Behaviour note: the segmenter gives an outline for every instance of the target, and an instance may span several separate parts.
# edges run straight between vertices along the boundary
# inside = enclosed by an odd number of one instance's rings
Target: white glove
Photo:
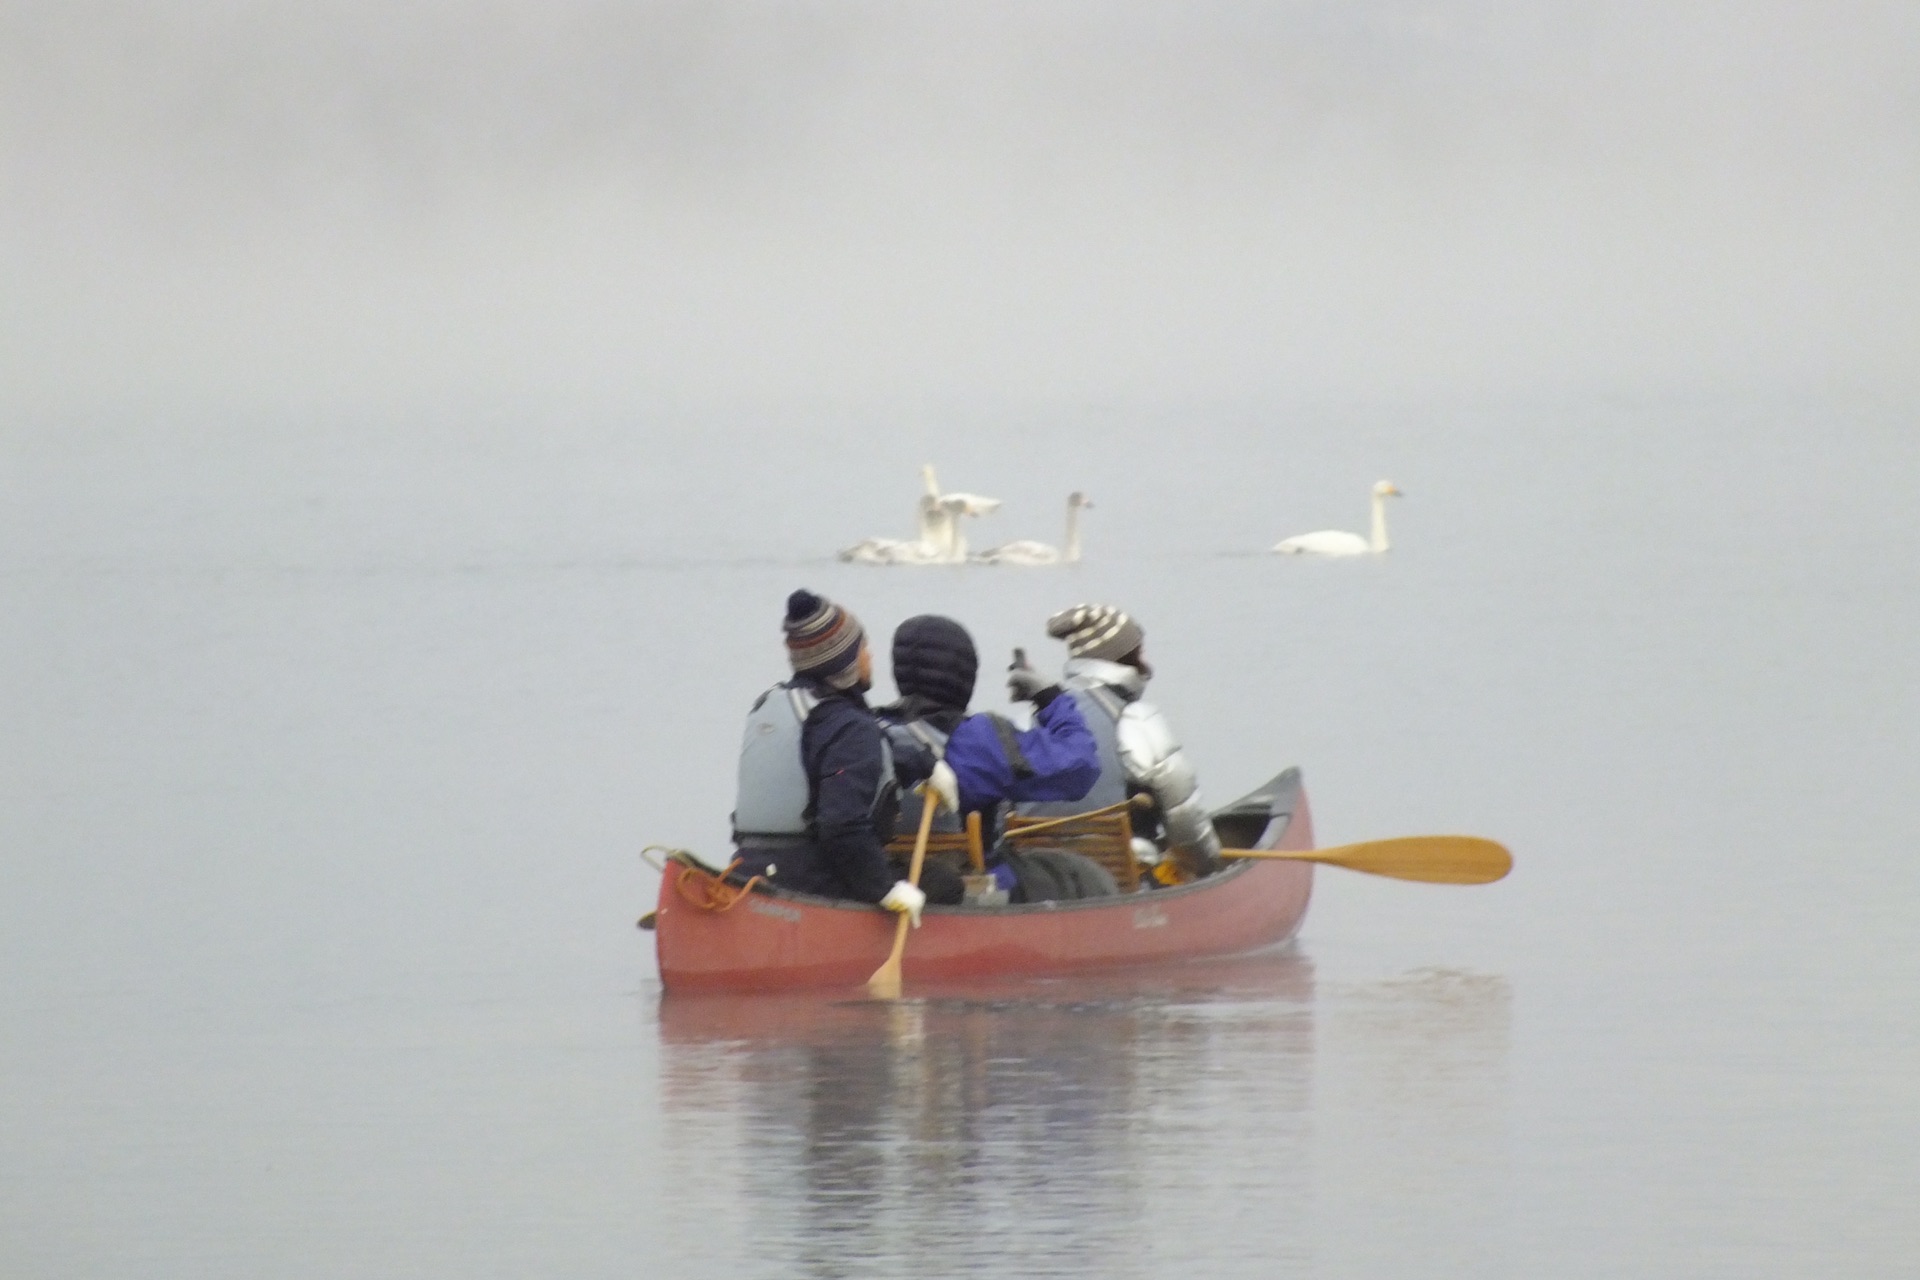
[[[926,902],[926,894],[913,884],[903,880],[895,883],[879,903],[882,907],[897,913],[906,913],[913,928],[919,928],[921,921],[921,912]]]
[[[957,814],[959,810],[959,801],[957,777],[952,769],[944,760],[937,761],[924,785],[924,790],[938,799],[939,803],[949,811]]]
[[[1037,693],[1053,683],[1051,679],[1029,665],[1023,651],[1016,650],[1015,662],[1010,666],[1007,682],[1010,698],[1013,702],[1033,701]]]

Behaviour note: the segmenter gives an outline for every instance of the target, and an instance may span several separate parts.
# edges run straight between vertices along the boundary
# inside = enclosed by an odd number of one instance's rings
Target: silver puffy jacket
[[[1142,700],[1146,679],[1132,666],[1099,659],[1074,657],[1064,664],[1062,683],[1064,687],[1102,690],[1123,704],[1116,726],[1117,749],[1128,784],[1148,790],[1157,801],[1170,848],[1195,870],[1211,869],[1217,862],[1221,843],[1204,807],[1193,768],[1166,717],[1154,705]]]

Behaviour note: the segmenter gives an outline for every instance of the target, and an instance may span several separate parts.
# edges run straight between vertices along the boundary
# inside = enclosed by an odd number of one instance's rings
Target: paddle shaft
[[[1489,839],[1464,836],[1409,836],[1310,850],[1222,849],[1221,857],[1317,862],[1381,876],[1430,883],[1475,884],[1495,882],[1510,872],[1513,858],[1505,847]]]
[[[1144,809],[1154,804],[1152,798],[1143,793],[1124,801],[1095,810],[1065,816],[1004,831],[1003,835],[1009,839],[1023,839],[1083,820],[1107,815],[1131,808]]]
[[[892,999],[900,994],[902,979],[902,963],[911,921],[907,913],[899,912],[895,937],[890,955],[868,980],[868,991]],[[930,790],[922,794],[922,815],[909,867],[908,882],[917,887],[922,870],[933,819],[939,803]]]

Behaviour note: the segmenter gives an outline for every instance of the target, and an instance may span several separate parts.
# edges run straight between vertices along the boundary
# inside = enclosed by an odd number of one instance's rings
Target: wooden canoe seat
[[[1116,812],[1098,813],[1062,822],[1058,819],[1011,815],[1006,819],[1004,834],[1008,841],[1023,843],[1022,829],[1046,824],[1048,829],[1025,838],[1029,845],[1065,849],[1088,858],[1108,871],[1123,894],[1135,892],[1140,885],[1140,869],[1134,858],[1130,816],[1123,808]]]
[[[977,811],[966,814],[966,830],[958,833],[929,833],[927,849],[929,855],[940,853],[963,853],[967,856],[971,872],[977,875],[985,872],[984,850],[982,838],[981,816]],[[888,842],[885,848],[890,855],[896,854],[910,859],[915,845],[915,836],[901,835]]]

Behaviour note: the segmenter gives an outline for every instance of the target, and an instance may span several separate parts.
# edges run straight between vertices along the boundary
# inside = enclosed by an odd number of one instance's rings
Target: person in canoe
[[[1106,604],[1079,604],[1055,614],[1046,622],[1047,633],[1068,645],[1068,655],[1060,682],[1093,732],[1100,754],[1101,776],[1082,800],[1068,804],[1022,804],[1022,814],[1050,817],[1103,807],[1142,793],[1153,797],[1153,812],[1136,820],[1142,833],[1135,840],[1136,858],[1154,867],[1154,878],[1161,883],[1175,883],[1209,873],[1219,867],[1220,840],[1203,805],[1194,771],[1165,716],[1142,696],[1152,670],[1144,656],[1144,630],[1124,612]],[[1008,674],[1009,691],[1015,701],[1032,701],[1054,683],[1017,657]]]
[[[872,658],[862,626],[851,612],[804,589],[789,595],[783,627],[793,678],[762,693],[749,714],[741,754],[733,824],[740,879],[756,875],[784,889],[821,896],[867,901],[909,916],[916,925],[928,895],[906,880],[904,868],[890,865],[884,846],[895,826],[900,799],[891,752],[881,726],[864,699],[872,681]],[[957,804],[951,770],[935,769],[928,783],[949,808]],[[946,895],[959,902],[963,887],[956,876]]]
[[[958,833],[961,813],[981,812],[988,848],[994,844],[998,809],[1008,801],[1079,801],[1101,776],[1097,744],[1075,702],[1057,686],[1035,689],[1035,726],[1024,731],[994,712],[968,713],[979,667],[975,644],[963,625],[945,616],[919,615],[899,624],[891,644],[892,673],[901,698],[875,712],[885,727],[900,780],[907,783],[928,775],[943,761],[955,776],[959,804],[934,818],[934,830]],[[919,828],[921,797],[903,796],[897,832],[911,837]],[[1108,893],[1116,891],[1108,874],[1086,859],[1067,854],[1086,868],[1073,884],[1092,878]],[[1050,889],[1016,895],[1015,901],[1091,895],[1065,892],[1049,880]],[[1031,876],[1001,887],[1034,886]]]

